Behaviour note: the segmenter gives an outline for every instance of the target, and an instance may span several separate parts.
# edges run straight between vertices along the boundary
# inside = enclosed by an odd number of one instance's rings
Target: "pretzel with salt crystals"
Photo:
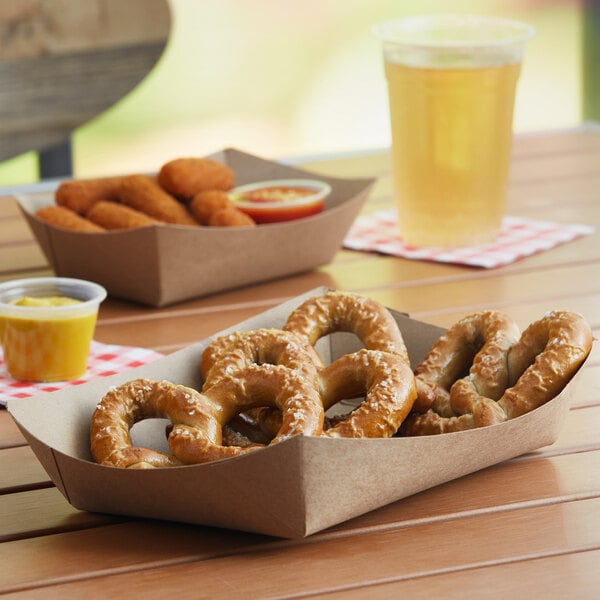
[[[418,394],[413,411],[422,413],[431,408],[443,416],[452,416],[456,414],[450,405],[450,390],[455,381],[467,372],[470,380],[479,394],[494,400],[498,399],[506,388],[508,383],[507,353],[512,345],[519,339],[520,331],[515,322],[509,316],[496,311],[486,310],[469,315],[456,323],[436,341],[415,370]]]
[[[449,404],[453,414],[441,414],[432,407],[423,414],[414,414],[408,417],[401,428],[404,435],[423,435],[457,431],[499,423],[525,414],[547,402],[559,394],[581,365],[591,350],[592,336],[590,327],[580,315],[566,311],[553,311],[530,325],[507,351],[505,363],[501,368],[502,378],[507,381],[500,394],[494,389],[495,398],[485,397],[483,390],[477,389],[477,379],[473,377],[460,378],[450,387]],[[477,357],[479,361],[487,361],[485,353],[481,350]]]
[[[383,305],[371,299],[353,293],[329,292],[320,296],[309,298],[292,312],[282,328],[305,337],[313,347],[322,336],[339,331],[353,332],[366,347],[354,354],[344,355],[319,372],[320,389],[326,411],[341,400],[365,393],[365,401],[346,418],[337,420],[336,424],[326,430],[323,434],[330,437],[388,437],[394,434],[411,409],[416,397],[415,381],[410,366],[407,351],[396,321]]]
[[[222,446],[222,428],[235,414],[256,406],[272,406],[278,408],[283,416],[281,427],[271,444],[295,435],[319,435],[322,430],[324,413],[318,392],[307,381],[286,367],[270,365],[251,365],[231,377],[224,377],[214,384],[207,395],[193,389],[163,381],[133,380],[109,391],[102,399],[93,413],[90,431],[91,452],[97,463],[118,467],[142,469],[200,463],[232,457],[252,450],[259,446]],[[168,417],[173,425],[168,434],[168,442],[172,455],[148,448],[132,446],[130,429],[137,421],[153,417]]]
[[[268,330],[270,336],[280,343],[280,336],[291,336],[295,346],[301,345],[302,357],[278,343],[273,350],[269,350],[271,341],[261,332],[239,333],[214,340],[205,351],[201,363],[201,371],[206,379],[202,390],[211,390],[212,382],[219,379],[220,373],[231,372],[250,362],[272,361],[297,370],[319,390],[325,411],[345,398],[364,395],[365,399],[358,408],[345,418],[336,418],[323,434],[330,437],[388,437],[394,434],[409,412],[415,399],[414,378],[408,362],[407,352],[397,324],[389,312],[379,303],[355,294],[336,292],[330,292],[321,296],[310,298],[293,311],[279,333]],[[281,414],[276,410],[263,407],[240,415],[225,430],[227,443],[264,443],[277,433],[281,424]],[[343,356],[325,368],[313,347],[319,338],[335,331],[355,332],[367,347],[356,353]]]
[[[130,430],[135,423],[148,418],[168,418],[174,423],[182,422],[191,427],[201,426],[203,417],[195,410],[201,400],[200,393],[193,389],[165,381],[153,381],[142,379],[137,379],[111,389],[107,392],[96,407],[92,417],[90,431],[91,452],[97,463],[124,468],[144,469],[180,465],[181,461],[171,455],[152,449],[132,446]]]
[[[510,350],[508,356],[509,386],[498,402],[511,420],[540,406],[558,394],[579,368],[591,351],[593,337],[591,328],[581,315],[566,311],[552,311],[526,328],[519,340]]]
[[[291,331],[306,338],[313,347],[320,338],[337,331],[351,332],[357,335],[367,349],[383,351],[401,356],[408,363],[408,354],[402,336],[393,317],[385,307],[374,300],[353,293],[332,291],[305,301],[291,313],[283,327],[283,331]]]
[[[257,330],[236,332],[212,340],[202,354],[200,370],[204,382],[202,390],[206,391],[222,379],[253,364],[272,364],[281,365],[294,370],[318,388],[317,372],[323,365],[319,356],[313,348],[304,338],[293,333],[275,329],[262,328]],[[277,409],[261,407],[236,415],[223,429],[224,445],[249,446],[253,444],[268,444],[281,428],[281,413]]]
[[[202,355],[200,369],[204,381],[203,390],[207,390],[221,379],[252,364],[276,364],[285,366],[296,371],[312,383],[316,382],[317,372],[323,365],[319,356],[314,349],[304,338],[293,333],[275,329],[262,328],[257,330],[237,332],[214,339],[206,348]]]

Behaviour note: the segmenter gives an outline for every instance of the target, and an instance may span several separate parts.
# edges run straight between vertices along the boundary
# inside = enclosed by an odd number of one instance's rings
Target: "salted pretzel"
[[[222,446],[222,428],[235,414],[256,406],[276,406],[283,416],[280,429],[271,444],[295,435],[319,435],[322,431],[324,412],[320,398],[315,388],[295,372],[285,367],[270,365],[251,365],[231,377],[224,377],[214,384],[209,393],[205,394],[192,389],[165,381],[137,379],[110,390],[102,399],[93,413],[90,431],[91,452],[97,463],[118,467],[143,469],[201,463],[235,456],[259,447],[255,445],[239,446]],[[152,449],[132,446],[130,430],[134,423],[152,417],[169,418],[173,426],[169,428],[168,441],[172,455]]]
[[[486,388],[477,377],[471,375],[459,379],[452,384],[448,394],[450,414],[436,410],[435,404],[423,414],[411,414],[402,425],[402,433],[406,435],[423,435],[457,431],[500,423],[531,411],[553,398],[561,391],[581,365],[591,350],[592,336],[590,327],[580,315],[565,311],[553,311],[529,326],[504,354],[504,360],[500,362],[501,380],[505,381],[504,387]],[[479,361],[487,364],[488,358],[483,347],[475,357]]]
[[[276,364],[285,366],[298,372],[310,381],[314,382],[319,368],[323,366],[321,359],[312,346],[302,337],[292,332],[286,332],[278,329],[262,328],[256,330],[234,333],[214,339],[206,348],[202,355],[200,369],[204,383],[203,390],[209,389],[212,385],[221,379],[252,364]]]
[[[282,417],[281,425],[270,445],[296,435],[319,436],[323,430],[324,410],[318,392],[311,383],[292,370],[281,365],[252,364],[214,383],[206,393],[201,395],[204,399],[201,409],[205,421],[203,427],[193,427],[182,423],[174,426],[169,436],[169,444],[174,455],[185,463],[196,464],[237,456],[263,446],[251,444],[240,446],[222,444],[222,428],[236,415],[258,406],[270,406],[280,410]]]
[[[324,369],[320,374],[322,399],[326,411],[341,400],[365,395],[364,401],[347,417],[338,419],[322,434],[329,437],[373,438],[378,437],[390,437],[395,434],[401,424],[410,412],[416,396],[415,380],[409,365],[400,355],[376,350],[361,349],[357,352],[342,356]]]
[[[305,337],[313,347],[321,337],[338,331],[353,332],[364,344],[365,348],[353,354],[344,355],[319,372],[320,389],[325,411],[342,400],[365,394],[365,401],[346,418],[337,419],[335,424],[325,430],[323,435],[334,437],[387,437],[394,434],[411,409],[416,397],[415,381],[409,363],[408,354],[396,321],[385,307],[376,301],[353,293],[329,292],[320,296],[307,299],[291,313],[283,327],[284,331],[292,331]]]
[[[511,420],[540,406],[558,394],[579,368],[590,352],[593,338],[591,328],[581,315],[566,311],[552,311],[526,328],[518,342],[510,350],[508,356],[509,386],[498,402]]]
[[[199,392],[193,389],[165,381],[152,381],[144,379],[136,379],[108,391],[97,405],[92,417],[90,432],[91,452],[97,463],[118,467],[141,469],[174,466],[182,463],[172,455],[152,449],[132,446],[130,430],[135,423],[150,418],[169,418],[173,424],[181,422],[192,428],[201,425],[202,419],[196,408],[201,399]]]
[[[519,339],[520,331],[515,322],[508,316],[497,311],[485,310],[470,315],[460,320],[435,342],[415,371],[418,396],[413,410],[422,413],[432,408],[441,415],[450,417],[456,414],[450,405],[450,388],[460,377],[467,373],[477,392],[483,396],[497,400],[506,388],[508,383],[507,353],[512,345]]]
[[[372,299],[348,292],[336,292],[332,291],[305,301],[292,312],[283,326],[283,330],[303,335],[313,347],[318,339],[336,331],[343,331],[355,333],[366,348],[372,350],[379,350],[400,355],[408,362],[408,354],[402,337],[395,320],[384,306]]]

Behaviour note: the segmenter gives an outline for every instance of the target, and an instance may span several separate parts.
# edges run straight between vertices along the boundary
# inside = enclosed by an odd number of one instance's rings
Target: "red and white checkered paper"
[[[56,391],[69,386],[80,385],[93,379],[110,376],[120,372],[146,364],[162,357],[163,355],[148,349],[115,345],[109,345],[98,342],[92,340],[88,361],[87,370],[84,376],[76,380],[50,383],[38,383],[18,381],[10,377],[6,369],[3,354],[0,349],[0,406],[5,406],[10,399],[27,397],[42,393]]]
[[[474,247],[463,248],[415,247],[403,243],[399,233],[396,209],[391,209],[361,216],[357,219],[349,231],[343,243],[344,247],[355,250],[374,252],[407,258],[488,268],[493,268],[505,265],[576,239],[594,233],[594,228],[586,225],[578,224],[565,224],[508,216],[504,218],[500,232],[495,242]]]

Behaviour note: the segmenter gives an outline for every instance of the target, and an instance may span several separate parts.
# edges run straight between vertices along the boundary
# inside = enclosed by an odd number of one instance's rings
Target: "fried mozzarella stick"
[[[158,174],[158,183],[172,195],[185,200],[189,200],[199,192],[207,190],[218,190],[227,191],[234,186],[234,174],[231,168],[224,164],[208,158],[178,158],[163,165]]]
[[[81,215],[85,215],[95,202],[102,200],[118,200],[118,193],[121,177],[108,177],[84,180],[70,180],[61,183],[55,193],[55,201],[57,205],[66,207]]]
[[[119,198],[122,203],[153,218],[166,223],[188,225],[199,225],[184,205],[164,190],[150,177],[143,175],[130,175],[122,178],[119,188]]]
[[[81,216],[72,210],[63,206],[49,205],[39,209],[35,212],[35,216],[55,226],[74,231],[87,232],[105,232],[104,228]]]
[[[100,201],[95,203],[87,213],[86,216],[92,222],[108,230],[112,230],[129,229],[142,227],[160,223],[161,222],[139,211],[122,204],[108,201]]]

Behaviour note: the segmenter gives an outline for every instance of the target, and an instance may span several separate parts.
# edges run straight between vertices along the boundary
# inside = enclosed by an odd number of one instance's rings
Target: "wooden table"
[[[54,487],[4,409],[0,415],[0,591],[19,598],[82,597],[163,597],[166,593],[185,598],[323,596],[330,598],[439,597],[598,598],[600,592],[600,356],[597,345],[582,373],[564,429],[555,444],[400,501],[298,542],[217,529],[89,514],[73,509]],[[598,337],[600,330],[600,129],[590,126],[579,130],[520,136],[515,143],[509,202],[509,214],[595,225],[597,233],[493,271],[414,261],[341,250],[331,264],[301,275],[196,300],[160,310],[109,299],[102,307],[95,339],[103,342],[142,346],[169,353],[319,285],[360,292],[419,319],[446,327],[470,312],[486,307],[507,310],[523,328],[550,309],[561,308],[582,312]],[[47,264],[11,198],[0,199],[0,279],[50,274]],[[379,178],[365,211],[390,205],[391,185],[387,154],[370,153],[308,163],[304,167],[335,176],[375,176]]]

